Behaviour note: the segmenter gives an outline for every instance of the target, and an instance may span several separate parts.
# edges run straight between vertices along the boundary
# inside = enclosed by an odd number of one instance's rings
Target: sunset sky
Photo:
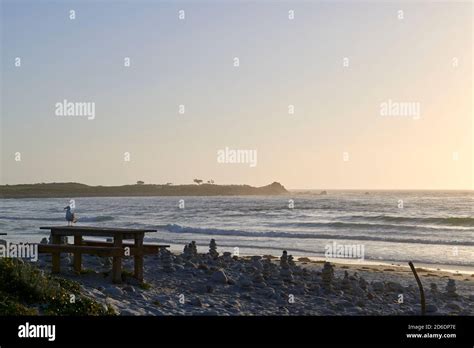
[[[218,184],[247,184],[260,186],[279,180],[286,188],[357,189],[474,189],[472,28],[473,4],[469,2],[401,2],[385,3],[357,1],[336,2],[304,1],[181,1],[1,1],[1,184],[74,181],[94,185],[130,184],[140,180],[150,183],[191,183],[194,178],[212,179]],[[55,116],[55,105],[65,99],[72,102],[95,102],[95,118]],[[257,166],[217,162],[217,151],[225,148],[257,151]],[[421,108],[418,117],[399,115],[383,116],[380,111],[382,103],[415,102]],[[124,67],[124,57],[130,57],[131,67]],[[179,10],[185,10],[185,20],[178,19]],[[234,67],[234,57],[239,57],[240,66]],[[77,18],[70,20],[70,10],[74,10]],[[21,57],[21,66],[15,66],[16,57]],[[290,9],[294,11],[294,20],[288,18]],[[294,105],[294,114],[289,114],[289,105]],[[126,151],[130,154],[130,162],[124,160]],[[184,114],[179,113],[180,104],[185,106]],[[349,65],[342,64],[347,56]]]

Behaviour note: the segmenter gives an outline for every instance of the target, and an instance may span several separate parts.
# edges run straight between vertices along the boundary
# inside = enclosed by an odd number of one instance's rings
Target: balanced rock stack
[[[266,285],[264,281],[266,281],[265,280],[261,271],[261,270],[256,269],[254,273],[252,281],[255,286],[258,287],[265,287]]]
[[[349,275],[347,271],[344,272],[344,277],[342,281],[342,289],[346,292],[350,292],[351,290],[351,283],[349,279]]]
[[[229,262],[232,261],[232,253],[230,252],[224,252],[223,255],[223,259],[225,262]]]
[[[263,268],[262,273],[265,279],[267,279],[271,277],[272,273],[272,265],[270,260],[266,259],[263,263]]]
[[[219,253],[217,251],[217,245],[215,239],[211,239],[209,246],[209,254],[212,259],[217,259],[219,255]]]
[[[362,290],[366,290],[367,288],[368,283],[367,282],[363,277],[360,277],[359,280],[359,286]]]
[[[174,271],[171,252],[167,250],[163,250],[161,256],[161,261],[165,272],[170,273]]]
[[[446,287],[446,292],[447,296],[452,297],[457,297],[455,281],[454,279],[449,279],[447,284]]]
[[[332,265],[328,262],[325,262],[325,263],[323,267],[321,276],[322,278],[322,282],[323,288],[327,291],[333,290],[332,289],[332,283],[334,279],[334,269]]]
[[[263,268],[263,265],[261,261],[261,256],[252,256],[251,258],[252,262],[251,266],[260,272],[262,272]]]
[[[292,267],[296,266],[296,264],[292,255],[289,255],[288,258],[288,264]]]
[[[288,258],[287,251],[283,251],[283,253],[280,259],[280,275],[283,280],[287,281],[291,281],[293,278],[293,276],[288,263]]]
[[[197,248],[196,243],[197,242],[193,241],[187,245],[185,245],[183,252],[185,258],[193,258],[197,256]]]

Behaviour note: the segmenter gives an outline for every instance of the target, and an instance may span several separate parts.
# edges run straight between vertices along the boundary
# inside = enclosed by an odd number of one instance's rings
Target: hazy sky
[[[148,183],[191,183],[194,178],[213,179],[217,183],[264,185],[277,180],[288,188],[355,189],[474,189],[473,145],[472,40],[473,4],[468,2],[409,2],[227,1],[160,2],[156,1],[4,1],[2,5],[1,174],[0,184],[72,181],[104,185],[127,184],[142,180]],[[55,115],[56,103],[64,101],[95,103],[95,118]],[[247,163],[218,163],[217,152],[227,147],[232,150],[249,150],[257,152],[257,164],[254,168]],[[391,102],[392,107],[410,105],[420,109],[413,116],[392,108],[391,115],[382,115],[381,108]],[[185,20],[178,19],[179,10],[185,10]],[[124,67],[125,56],[130,58],[131,67]],[[240,66],[234,67],[234,57],[239,57]],[[70,19],[70,10],[75,10],[76,19]],[[289,10],[294,10],[294,20],[289,19]],[[179,114],[179,105],[184,105],[184,114]],[[21,59],[21,66],[15,66],[17,56]]]

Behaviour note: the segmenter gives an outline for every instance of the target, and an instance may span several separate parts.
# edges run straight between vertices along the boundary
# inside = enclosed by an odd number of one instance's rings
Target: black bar
[[[440,345],[473,347],[474,317],[437,317],[433,316],[381,317],[195,317],[0,317],[0,344],[2,348],[18,345],[87,344],[97,344],[101,345],[120,344],[140,345],[159,342],[163,344],[202,344],[211,345],[225,342],[237,344],[286,344],[290,346],[314,343],[335,344],[401,344],[431,346]],[[55,325],[55,342],[48,342],[47,338],[18,338],[18,327],[26,323],[40,325],[51,324]],[[407,334],[419,333],[423,335],[429,333],[456,334],[456,338],[407,338]],[[455,329],[433,329],[437,325],[455,325]],[[424,329],[408,329],[408,325],[418,326],[423,325]],[[431,325],[431,329],[426,329],[426,325]]]

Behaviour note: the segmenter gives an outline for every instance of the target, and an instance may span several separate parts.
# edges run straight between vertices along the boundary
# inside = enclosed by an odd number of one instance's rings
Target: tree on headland
[[[140,181],[140,180],[135,183],[138,185],[143,185],[144,183],[144,181]]]
[[[210,184],[214,184],[214,180],[210,179],[212,180],[208,180],[207,183]]]
[[[200,179],[195,179],[192,181],[199,185],[204,181]]]

